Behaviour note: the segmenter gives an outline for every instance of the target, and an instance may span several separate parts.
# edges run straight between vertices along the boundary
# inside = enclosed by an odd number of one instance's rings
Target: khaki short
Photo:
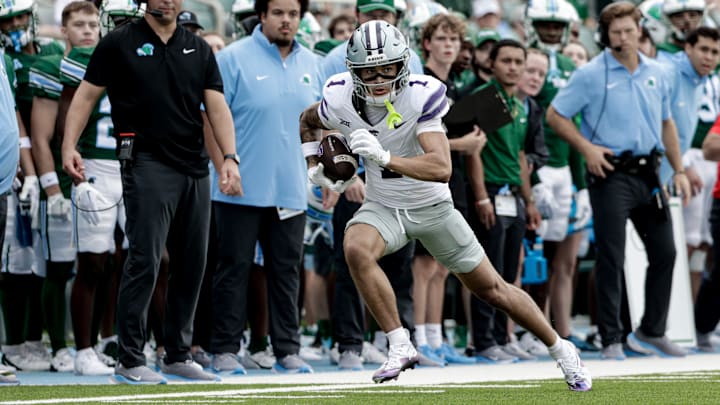
[[[453,206],[452,202],[448,200],[430,206],[413,209],[395,209],[387,207],[375,202],[365,202],[348,223],[346,229],[355,224],[366,224],[376,228],[386,243],[385,255],[395,252],[407,244],[410,240],[417,239],[422,243],[431,255],[452,272],[459,273],[469,273],[478,266],[485,256],[485,252],[465,219]]]

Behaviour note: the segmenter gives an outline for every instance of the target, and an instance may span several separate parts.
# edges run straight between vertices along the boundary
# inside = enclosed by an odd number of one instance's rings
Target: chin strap
[[[389,114],[388,115],[386,121],[388,129],[395,129],[397,125],[401,124],[403,119],[402,115],[395,110],[390,100],[386,98],[384,101],[384,104]]]

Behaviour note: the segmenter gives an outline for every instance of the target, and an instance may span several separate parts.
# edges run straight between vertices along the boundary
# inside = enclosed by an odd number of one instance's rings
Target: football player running
[[[441,120],[448,110],[445,85],[430,76],[408,74],[409,51],[406,40],[396,28],[383,21],[370,21],[360,26],[349,40],[346,60],[349,71],[331,77],[324,86],[322,101],[307,108],[301,117],[300,134],[308,164],[308,176],[314,183],[342,192],[350,181],[333,182],[325,177],[324,168],[312,152],[319,129],[337,129],[348,139],[351,149],[365,160],[367,176],[367,192],[365,201],[347,226],[344,241],[345,257],[358,290],[389,340],[388,360],[374,373],[373,380],[378,383],[397,378],[401,371],[415,366],[419,357],[407,331],[401,327],[394,294],[388,279],[376,262],[379,258],[402,247],[411,239],[418,239],[436,259],[456,275],[474,294],[507,314],[542,340],[561,369],[571,390],[586,391],[591,389],[592,381],[573,344],[558,337],[530,297],[520,289],[505,282],[493,268],[467,222],[453,206],[447,182],[451,173],[450,151]]]

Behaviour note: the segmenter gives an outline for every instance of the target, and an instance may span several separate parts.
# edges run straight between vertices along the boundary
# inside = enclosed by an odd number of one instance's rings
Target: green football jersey
[[[58,102],[62,91],[62,85],[60,82],[60,65],[63,55],[61,54],[56,54],[36,58],[28,73],[29,83],[29,88],[33,97],[46,98]],[[59,185],[65,197],[69,199],[71,191],[72,178],[64,172],[62,166],[61,143],[60,137],[55,134],[50,141],[50,148],[54,162],[54,167],[59,179]]]
[[[708,76],[703,85],[703,90],[699,105],[697,128],[691,143],[691,147],[701,149],[703,141],[720,113],[720,78],[717,69]]]
[[[575,68],[574,63],[568,58],[561,54],[550,55],[550,63],[546,80],[540,92],[535,98],[539,105],[546,110],[560,89],[566,86],[571,75]],[[563,167],[569,164],[569,158],[570,148],[569,144],[559,137],[547,124],[545,118],[543,118],[543,125],[545,141],[549,154],[547,165],[551,167]]]
[[[17,83],[15,72],[14,72],[12,59],[7,55],[3,54],[5,66],[5,71],[7,75],[7,78],[10,84],[10,87],[13,93],[13,98],[15,98]]]
[[[30,118],[33,93],[30,87],[30,69],[38,58],[50,55],[62,55],[64,52],[64,46],[57,41],[45,38],[38,38],[35,42],[37,53],[32,55],[14,52],[13,50],[8,50],[7,54],[13,61],[13,69],[15,73],[17,81],[16,101],[26,128],[30,131]]]
[[[111,106],[107,95],[104,91],[100,100],[91,113],[86,126],[79,140],[79,150],[83,158],[90,159],[117,160],[116,153],[116,140],[113,134],[113,124],[111,116]],[[78,87],[84,76],[87,65],[95,48],[73,48],[60,64],[60,80],[63,85],[69,87]]]

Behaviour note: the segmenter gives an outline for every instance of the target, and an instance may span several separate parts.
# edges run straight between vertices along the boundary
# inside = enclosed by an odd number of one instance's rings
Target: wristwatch
[[[239,165],[240,161],[239,155],[235,153],[230,153],[232,154],[226,154],[222,157],[225,159],[231,159],[236,162],[235,163]]]

